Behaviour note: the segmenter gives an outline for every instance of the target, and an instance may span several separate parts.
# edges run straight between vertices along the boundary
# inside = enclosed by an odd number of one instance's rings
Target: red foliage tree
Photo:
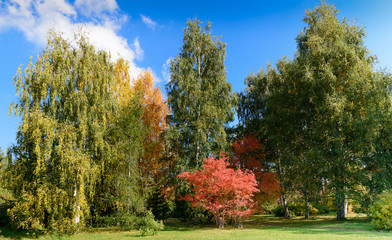
[[[266,157],[264,145],[260,142],[255,134],[249,134],[243,138],[238,140],[234,142],[233,146],[234,166],[238,166],[244,169],[248,169],[254,173],[258,184],[258,188],[260,191],[256,194],[255,199],[260,207],[261,211],[261,204],[268,200],[279,197],[281,190],[276,174],[268,170],[263,163]]]
[[[183,178],[193,185],[193,194],[187,194],[183,199],[191,202],[194,207],[199,206],[203,207],[214,214],[219,228],[223,228],[225,223],[225,219],[229,218],[233,218],[237,227],[242,227],[242,219],[254,213],[254,209],[255,204],[252,198],[256,192],[258,192],[255,176],[250,170],[246,170],[229,168],[228,158],[222,154],[218,160],[211,157],[205,159],[201,170],[197,170],[193,172],[184,172],[178,175],[179,178]]]

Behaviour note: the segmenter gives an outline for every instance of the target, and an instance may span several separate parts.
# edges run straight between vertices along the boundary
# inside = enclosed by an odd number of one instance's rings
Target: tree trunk
[[[290,216],[288,207],[286,199],[285,193],[286,192],[282,191],[281,200],[281,202],[284,208],[284,217],[289,218]],[[282,173],[280,157],[278,157],[278,172],[280,179],[282,175]],[[281,189],[284,190],[283,184],[281,183],[280,182]]]
[[[117,179],[117,183],[116,186],[117,184],[116,195],[118,200],[117,207],[117,216],[119,220],[121,214],[119,200],[120,202],[119,196],[120,198],[119,193],[119,182]],[[117,226],[120,226],[120,222],[118,219],[117,224]]]
[[[200,152],[199,140],[197,140],[197,141],[196,145],[197,143],[196,150],[196,168],[198,171],[199,167],[199,150]],[[199,130],[198,131],[199,133]]]
[[[79,214],[80,208],[80,204],[78,200],[77,199],[77,188],[76,179],[75,182],[74,190],[75,206],[75,212],[76,212],[74,220],[75,225],[78,225],[80,221],[80,212]]]
[[[306,209],[305,215],[305,219],[309,219],[309,215],[310,209],[309,204],[308,193],[309,192],[305,191],[305,203],[306,207],[305,211]]]
[[[345,219],[345,193],[344,188],[342,183],[338,183],[336,187],[336,200],[337,214],[337,218],[338,220],[342,220]]]
[[[194,210],[196,211],[193,218],[193,224],[196,225],[197,225],[199,221],[198,214],[198,210]]]
[[[216,220],[216,224],[218,228],[224,228],[225,221],[223,216],[222,215],[218,215],[220,216],[217,216]]]
[[[341,140],[340,145],[340,150],[338,153],[337,163],[334,170],[335,172],[336,194],[337,217],[338,220],[342,220],[345,219],[345,200],[346,196],[345,191],[345,180],[344,176],[345,170],[345,162],[342,138],[343,140],[342,134],[342,130],[341,126],[338,126],[338,132]]]
[[[349,214],[348,213],[348,199],[347,194],[345,194],[344,209],[345,215]]]
[[[240,216],[236,216],[235,219],[235,227],[238,228],[243,228],[243,222],[241,217]]]
[[[289,218],[290,216],[288,206],[286,199],[285,193],[283,192],[281,197],[281,201],[284,208],[284,216],[285,218]]]
[[[200,136],[200,130],[198,127],[197,131],[197,135],[196,138],[197,136],[196,149],[196,168],[198,171],[199,167],[199,162],[200,148],[200,144],[199,140]],[[200,104],[198,107],[197,120],[198,123],[200,120]]]

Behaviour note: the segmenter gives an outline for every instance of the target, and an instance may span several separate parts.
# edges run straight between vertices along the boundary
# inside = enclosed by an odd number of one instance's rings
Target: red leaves
[[[255,174],[258,184],[259,194],[257,194],[256,198],[259,203],[260,204],[264,202],[269,199],[277,197],[280,195],[280,191],[281,189],[275,173],[268,171],[264,165],[263,166],[263,161],[266,156],[264,147],[261,143],[257,138],[256,134],[249,134],[243,138],[234,142],[233,146],[233,150],[234,160],[233,162],[235,166],[247,169],[251,171]]]
[[[194,194],[188,194],[181,199],[192,202],[192,206],[200,206],[210,211],[216,216],[220,216],[243,217],[248,216],[253,213],[254,203],[252,199],[254,193],[258,192],[255,176],[251,171],[238,169],[229,168],[228,158],[221,154],[220,159],[214,159],[212,156],[204,160],[204,164],[201,171],[188,172],[184,172],[178,175],[179,178],[183,178],[194,185]]]
[[[204,160],[204,164],[201,171],[188,172],[184,172],[178,175],[179,178],[183,178],[193,185],[193,194],[188,194],[181,199],[192,202],[192,206],[200,206],[210,211],[217,217],[219,216],[224,217],[229,216],[238,219],[251,215],[257,207],[253,199],[255,197],[260,204],[268,199],[280,196],[280,187],[276,177],[275,173],[269,171],[263,164],[265,157],[265,152],[264,147],[256,137],[255,135],[249,135],[237,141],[233,144],[234,168],[228,163],[228,158],[222,154],[218,160],[211,157]]]

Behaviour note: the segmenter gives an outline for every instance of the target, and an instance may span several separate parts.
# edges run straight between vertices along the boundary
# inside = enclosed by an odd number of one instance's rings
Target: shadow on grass
[[[40,236],[40,234],[34,233],[34,232],[18,230],[20,231],[12,231],[8,229],[1,227],[0,228],[0,240],[1,238],[12,239],[24,239],[28,238],[32,239],[36,238]]]
[[[162,230],[160,232],[187,232],[197,230],[194,228],[186,228],[171,226],[164,226],[166,227]],[[139,233],[131,234],[126,234],[125,237],[134,238],[141,238],[145,237],[145,236],[141,234],[138,232]],[[159,233],[158,231],[157,235],[159,235]]]
[[[254,216],[245,222],[256,223],[262,225],[268,226],[291,227],[312,228],[319,227],[323,228],[340,229],[372,231],[374,230],[369,218],[365,216],[359,216],[349,217],[344,220],[337,220],[335,216],[331,215],[314,216],[309,219],[305,219],[302,217],[297,217],[288,219],[281,217],[276,217],[269,215],[260,215]]]
[[[333,215],[316,216],[311,219],[305,219],[300,217],[289,219],[278,217],[262,215],[264,216],[254,216],[245,223],[246,228],[251,229],[256,229],[269,231],[284,232],[293,234],[314,235],[324,234],[327,235],[339,235],[348,236],[352,235],[371,236],[371,237],[380,236],[392,237],[392,233],[386,232],[380,232],[375,230],[371,223],[371,220],[366,216],[361,216],[357,215],[349,217],[343,220],[337,220],[335,216]]]

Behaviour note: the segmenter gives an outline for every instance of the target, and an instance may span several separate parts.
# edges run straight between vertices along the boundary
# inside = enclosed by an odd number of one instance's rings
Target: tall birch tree
[[[211,154],[218,154],[227,147],[226,140],[225,124],[233,119],[233,97],[231,86],[226,80],[226,75],[224,63],[225,57],[225,44],[211,34],[211,24],[208,22],[203,28],[200,21],[196,19],[187,21],[187,26],[184,30],[183,46],[181,47],[181,51],[171,62],[171,66],[170,70],[171,76],[170,81],[166,86],[168,94],[168,102],[172,113],[169,117],[169,127],[168,134],[169,138],[174,139],[178,142],[179,163],[181,170],[198,169],[202,166],[203,160]]]

